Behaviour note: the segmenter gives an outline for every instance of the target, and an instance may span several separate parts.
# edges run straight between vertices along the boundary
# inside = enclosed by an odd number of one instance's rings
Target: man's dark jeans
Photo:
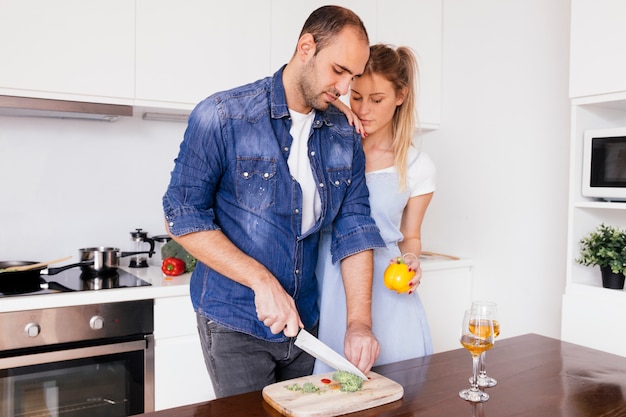
[[[205,361],[217,398],[259,390],[272,383],[312,374],[314,358],[294,345],[295,337],[283,342],[268,342],[243,333],[230,330],[211,321],[197,313],[197,323]],[[313,333],[317,333],[316,327]]]

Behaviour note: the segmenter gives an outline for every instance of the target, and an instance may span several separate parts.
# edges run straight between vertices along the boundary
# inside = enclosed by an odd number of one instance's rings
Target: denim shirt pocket
[[[237,201],[244,207],[253,211],[258,211],[266,208],[274,204],[276,188],[276,174],[277,164],[276,160],[269,158],[249,157],[251,158],[239,157],[237,160],[237,172],[236,193]]]
[[[346,192],[351,183],[352,175],[351,169],[347,168],[332,168],[328,170],[329,195],[330,205],[335,214],[339,209],[342,203]]]

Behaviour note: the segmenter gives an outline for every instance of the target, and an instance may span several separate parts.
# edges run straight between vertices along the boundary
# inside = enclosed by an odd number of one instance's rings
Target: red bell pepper
[[[183,260],[176,258],[170,257],[163,260],[161,269],[164,274],[170,276],[177,276],[183,274],[185,271],[185,263]]]

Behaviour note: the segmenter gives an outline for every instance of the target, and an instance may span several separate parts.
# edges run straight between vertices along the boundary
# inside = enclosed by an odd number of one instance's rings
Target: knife
[[[339,370],[346,371],[359,376],[364,380],[367,381],[368,377],[349,361],[311,334],[302,328],[298,334],[294,343],[299,348],[333,368]]]

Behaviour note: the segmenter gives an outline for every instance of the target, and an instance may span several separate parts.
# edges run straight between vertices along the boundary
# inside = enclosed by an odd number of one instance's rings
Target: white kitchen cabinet
[[[579,240],[603,223],[626,228],[626,203],[600,201],[582,196],[583,137],[585,130],[626,126],[626,58],[621,51],[626,40],[626,26],[621,22],[626,14],[626,4],[620,0],[572,0],[571,27],[570,85],[571,109],[569,196],[566,278],[566,288],[563,296],[561,336],[563,340],[620,355],[626,356],[626,337],[620,332],[615,330],[615,320],[619,323],[626,314],[626,291],[602,288],[600,267],[582,266],[575,261],[580,252]]]
[[[408,46],[412,48],[418,60],[420,75],[418,95],[418,109],[420,124],[423,129],[435,129],[439,127],[441,116],[442,50],[442,0],[416,0],[409,2],[402,0],[344,0],[332,3],[349,8],[359,15],[367,29],[371,43],[385,43],[397,46]],[[312,0],[295,3],[291,0],[272,0],[272,22],[276,22],[271,26],[271,58],[272,68],[277,68],[288,61],[293,54],[296,42],[304,21],[312,11],[328,2],[321,0]]]
[[[609,290],[601,288],[570,288],[570,290],[563,298],[562,334],[561,339],[565,341],[626,357],[626,332],[622,331],[623,318],[626,317],[626,295],[623,291]]]
[[[582,170],[583,136],[585,130],[626,126],[626,93],[572,99],[572,127],[571,132],[569,202],[566,278],[566,286],[563,298],[561,339],[571,342],[621,355],[626,357],[626,346],[623,335],[615,331],[615,320],[621,321],[626,313],[626,291],[602,288],[600,267],[583,266],[575,262],[580,250],[579,240],[602,223],[626,228],[626,203],[600,201],[582,196]]]
[[[460,260],[456,261],[438,261],[422,262],[423,276],[417,291],[424,306],[429,324],[433,341],[433,348],[435,353],[459,348],[460,344],[458,336],[460,324],[465,310],[471,306],[472,300],[472,282],[471,263],[467,260]]]
[[[626,292],[602,288],[600,268],[576,264],[580,249],[579,240],[602,223],[626,228],[626,203],[604,202],[582,196],[583,137],[585,130],[626,126],[626,59],[621,52],[621,46],[626,40],[626,28],[619,22],[626,13],[626,4],[618,0],[572,0],[571,27],[570,83],[571,109],[569,202],[566,277],[566,287],[563,297],[561,339],[568,341],[626,356],[626,344],[623,336],[614,331],[614,320],[624,316],[626,312]]]
[[[257,80],[270,74],[270,0],[232,0],[225,2],[198,0],[136,0],[137,10],[136,81],[136,106],[190,110],[200,101],[212,93]]]
[[[210,378],[206,369],[196,325],[196,320],[189,295],[175,297],[159,298],[155,299],[154,313],[155,317],[154,337],[155,341],[155,410],[159,410],[210,400],[215,398]]]
[[[0,5],[0,54],[2,61],[0,68],[0,94],[8,95],[121,104],[131,104],[134,93],[135,13],[135,2],[126,0],[94,0],[90,1],[72,0],[1,0]]]
[[[578,97],[626,91],[626,56],[623,52],[626,41],[626,26],[624,22],[626,15],[626,3],[622,0],[571,0],[571,37],[570,60],[570,97]]]

